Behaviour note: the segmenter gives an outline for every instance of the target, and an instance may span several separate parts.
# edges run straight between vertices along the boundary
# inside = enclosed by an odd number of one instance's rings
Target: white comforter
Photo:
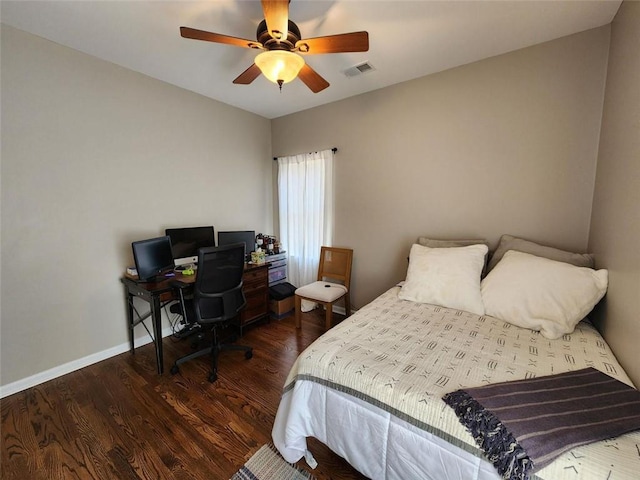
[[[630,385],[629,379],[598,332],[588,322],[581,322],[573,333],[557,340],[548,340],[535,332],[517,327],[491,317],[398,299],[399,287],[394,287],[320,338],[299,356],[288,377],[273,431],[273,441],[286,460],[294,462],[305,456],[312,467],[314,461],[306,445],[306,436],[316,437],[371,479],[499,479],[492,466],[484,460],[471,435],[461,426],[452,410],[441,399],[443,394],[460,388],[557,373],[592,366]],[[534,477],[546,480],[571,479],[636,479],[640,470],[640,432],[577,448],[560,457]]]

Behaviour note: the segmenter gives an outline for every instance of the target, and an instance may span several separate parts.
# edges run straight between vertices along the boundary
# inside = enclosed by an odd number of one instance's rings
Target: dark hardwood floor
[[[239,343],[254,346],[254,358],[246,360],[241,352],[223,352],[220,358],[219,379],[213,384],[208,382],[208,358],[204,357],[184,364],[177,375],[157,375],[152,343],[137,349],[135,355],[126,353],[2,399],[1,404],[1,427],[2,449],[0,473],[1,479],[184,479],[221,480],[230,478],[260,446],[270,441],[271,429],[286,376],[297,355],[323,332],[323,314],[317,311],[304,314],[303,329],[296,331],[292,316],[247,328]],[[319,480],[365,478],[318,441],[310,439],[309,446],[320,465],[313,472]],[[190,351],[190,342],[164,338],[165,371],[169,369],[174,359]],[[307,469],[304,459],[298,465]]]

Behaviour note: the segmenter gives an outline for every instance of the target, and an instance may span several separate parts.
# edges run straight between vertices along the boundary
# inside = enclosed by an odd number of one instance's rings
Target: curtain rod
[[[335,147],[331,148],[331,149],[334,154],[338,151],[337,147]],[[273,160],[276,161],[277,161],[278,157],[273,157]],[[308,152],[311,153],[315,153],[313,152]],[[317,153],[317,152],[318,151],[314,152]]]

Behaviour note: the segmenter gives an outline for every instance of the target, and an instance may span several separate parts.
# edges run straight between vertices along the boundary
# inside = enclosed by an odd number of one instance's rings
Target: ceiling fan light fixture
[[[255,59],[255,63],[267,79],[274,83],[281,85],[289,82],[296,78],[302,68],[305,64],[304,60],[301,56],[291,52],[283,50],[272,50],[258,54]]]

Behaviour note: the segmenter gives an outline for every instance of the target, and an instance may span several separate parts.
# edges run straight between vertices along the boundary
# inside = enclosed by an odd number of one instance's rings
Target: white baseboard
[[[343,306],[335,305],[333,307],[333,312],[334,312],[341,315],[346,315],[346,310]],[[353,309],[352,307],[351,311],[351,315],[352,315],[357,312],[357,309]]]
[[[113,347],[67,363],[14,382],[9,384],[0,386],[0,398],[3,398],[72,372],[99,362],[130,350],[129,341]],[[136,348],[153,342],[147,334],[143,337],[136,338],[134,342]],[[173,333],[171,327],[165,327],[162,332],[163,338]]]
[[[346,311],[344,307],[340,306],[334,306],[333,308],[333,312],[334,312],[341,315],[346,315]]]

